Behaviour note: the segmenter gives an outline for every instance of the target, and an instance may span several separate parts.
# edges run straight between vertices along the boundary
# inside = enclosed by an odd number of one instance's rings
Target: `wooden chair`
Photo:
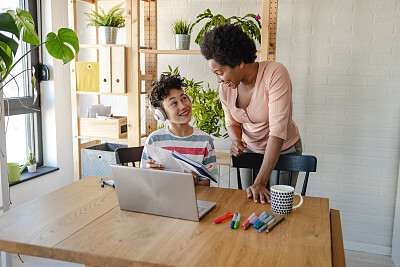
[[[279,157],[277,164],[274,166],[274,170],[279,170],[278,177],[278,185],[279,183],[279,177],[281,171],[289,171],[289,184],[291,184],[292,176],[293,172],[305,172],[305,177],[301,193],[304,196],[306,193],[309,175],[310,172],[316,172],[317,162],[316,157],[307,155],[283,155]],[[242,186],[240,176],[240,168],[248,168],[252,169],[252,178],[254,182],[262,163],[264,156],[263,154],[251,153],[246,153],[236,157],[232,156],[232,166],[237,168],[237,176],[238,188],[242,190]]]
[[[115,151],[116,163],[128,166],[128,163],[132,163],[133,166],[135,166],[135,162],[140,162],[142,153],[144,148],[145,147],[141,146],[139,147],[138,147],[117,148]]]

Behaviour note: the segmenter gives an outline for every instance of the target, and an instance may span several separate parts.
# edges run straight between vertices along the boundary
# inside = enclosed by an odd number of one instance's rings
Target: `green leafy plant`
[[[194,81],[194,78],[190,79],[183,77],[188,87],[185,91],[192,99],[192,111],[194,119],[194,123],[197,128],[207,133],[216,137],[220,137],[227,138],[228,134],[226,133],[222,135],[221,132],[223,129],[226,130],[225,121],[225,117],[221,102],[220,103],[218,91],[210,88],[209,83],[207,86],[207,90],[204,90],[203,85],[203,81],[197,82]],[[167,73],[180,74],[179,67],[177,67],[174,69],[169,65],[169,71],[162,73]]]
[[[191,24],[185,20],[181,19],[179,20],[177,20],[172,23],[172,30],[174,34],[191,34]]]
[[[107,13],[99,6],[100,12],[94,11],[96,10],[90,10],[92,11],[88,13],[84,13],[88,16],[88,22],[89,20],[88,26],[93,26],[98,27],[105,26],[121,28],[125,27],[125,15],[124,17],[125,10],[126,9],[122,8],[123,3],[121,3],[111,8]]]
[[[259,15],[249,14],[242,17],[233,16],[226,18],[220,14],[214,15],[211,13],[210,9],[206,9],[204,13],[197,16],[197,20],[190,26],[190,31],[192,31],[193,27],[201,21],[205,19],[209,19],[208,20],[200,31],[195,40],[195,43],[200,44],[201,39],[204,33],[205,32],[210,30],[219,25],[226,24],[233,24],[238,26],[252,39],[260,44],[261,44],[261,21],[260,23],[261,18]]]
[[[36,159],[35,155],[31,152],[29,152],[28,157],[28,165],[34,165],[36,163]]]
[[[70,29],[64,28],[59,29],[57,34],[52,32],[47,34],[45,42],[40,43],[39,38],[34,27],[34,22],[29,12],[17,8],[16,11],[10,10],[4,13],[0,13],[0,90],[13,80],[18,76],[27,71],[32,71],[33,75],[32,74],[31,82],[36,91],[36,87],[35,86],[36,80],[34,76],[34,69],[26,69],[14,76],[10,73],[20,61],[31,52],[44,44],[46,49],[51,56],[57,59],[63,60],[63,64],[70,62],[79,51],[79,41],[74,31]],[[15,38],[20,39],[25,42],[33,45],[33,47],[18,59],[14,58],[19,47],[19,43],[15,41]],[[10,80],[7,78],[11,76]]]

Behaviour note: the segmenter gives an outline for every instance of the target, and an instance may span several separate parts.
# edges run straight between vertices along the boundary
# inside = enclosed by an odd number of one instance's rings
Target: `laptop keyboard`
[[[199,213],[205,209],[204,207],[198,207],[198,213]]]

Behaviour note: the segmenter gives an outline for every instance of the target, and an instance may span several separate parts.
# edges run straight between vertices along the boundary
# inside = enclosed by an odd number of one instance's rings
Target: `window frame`
[[[32,66],[36,69],[35,73],[37,94],[36,102],[34,104],[34,89],[30,84],[30,78],[24,79],[24,86],[28,85],[29,91],[29,96],[4,98],[5,118],[7,122],[9,116],[28,114],[33,114],[32,125],[25,125],[25,129],[33,134],[26,135],[27,142],[33,150],[36,157],[38,167],[43,165],[43,152],[42,129],[42,125],[40,95],[39,72],[40,63],[39,59],[40,53],[39,49],[42,47],[39,47],[31,51],[32,52],[26,57],[28,58],[26,67]],[[24,4],[23,10],[24,9],[30,13],[35,24],[35,29],[38,34],[40,27],[40,22],[38,19],[38,8],[41,0],[22,0]],[[27,44],[27,52],[35,46]],[[25,43],[20,45],[20,49]],[[38,38],[41,39],[40,33]],[[21,75],[26,75],[25,73]]]

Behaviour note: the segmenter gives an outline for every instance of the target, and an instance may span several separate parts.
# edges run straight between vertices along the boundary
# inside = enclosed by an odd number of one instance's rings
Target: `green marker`
[[[237,229],[240,221],[241,215],[239,212],[235,222],[234,227],[234,229]]]

